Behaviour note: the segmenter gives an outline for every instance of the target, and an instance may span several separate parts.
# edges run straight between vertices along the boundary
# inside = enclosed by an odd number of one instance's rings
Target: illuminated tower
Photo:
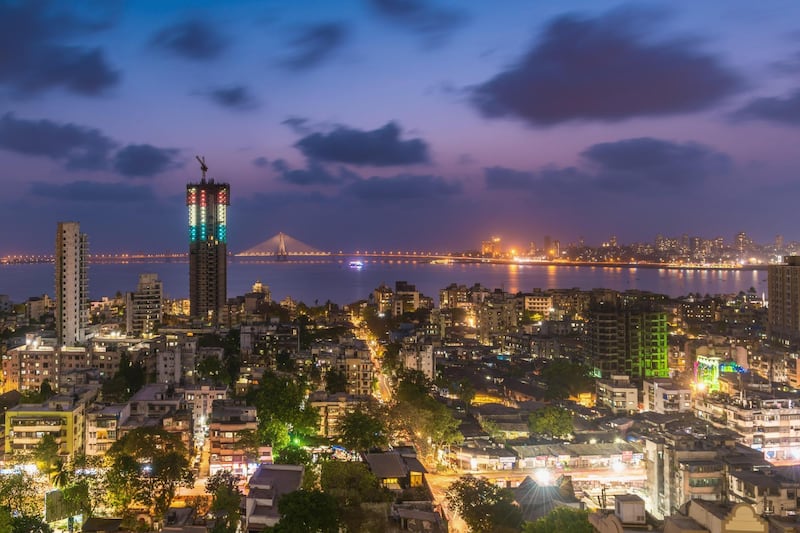
[[[55,289],[56,301],[55,316],[57,341],[60,346],[70,346],[84,342],[88,318],[89,302],[88,298],[87,259],[88,240],[86,235],[80,233],[79,222],[58,222],[55,247]]]
[[[213,179],[206,180],[207,167],[203,159],[197,157],[201,164],[202,176],[201,182],[187,184],[186,204],[188,208],[189,226],[190,302],[190,312],[192,316],[218,323],[220,314],[226,302],[227,266],[227,210],[230,188],[228,183],[215,183]]]

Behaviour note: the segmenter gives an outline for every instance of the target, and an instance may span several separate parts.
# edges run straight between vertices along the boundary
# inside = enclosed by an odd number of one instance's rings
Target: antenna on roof
[[[205,182],[206,178],[206,174],[208,170],[208,168],[205,162],[205,158],[200,156],[196,156],[196,158],[200,164],[201,169],[202,173],[202,182]]]

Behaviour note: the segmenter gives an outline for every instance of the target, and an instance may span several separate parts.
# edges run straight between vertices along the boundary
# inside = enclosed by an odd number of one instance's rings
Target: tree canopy
[[[395,396],[396,403],[392,409],[392,417],[401,423],[409,433],[417,438],[417,444],[424,448],[428,442],[439,445],[457,443],[464,439],[458,429],[460,423],[446,406],[435,399],[430,392],[432,386],[422,373],[417,371],[401,372]]]
[[[113,444],[106,455],[106,462],[109,470],[107,477],[110,501],[121,511],[127,511],[134,501],[150,509],[156,517],[161,517],[170,506],[179,487],[191,487],[194,480],[186,448],[178,435],[167,432],[160,428],[137,428]]]
[[[545,395],[547,399],[554,400],[560,400],[575,396],[583,392],[590,392],[594,390],[594,379],[590,376],[588,367],[572,362],[567,359],[562,358],[551,361],[541,370],[541,376],[547,387]]]
[[[588,519],[588,511],[575,509],[567,507],[556,507],[547,515],[532,522],[527,522],[524,526],[523,533],[593,533],[593,528]]]
[[[452,509],[462,517],[472,531],[477,532],[491,531],[497,533],[519,531],[522,523],[522,515],[519,507],[515,505],[513,493],[508,489],[502,489],[485,479],[467,475],[452,483],[447,490],[446,498]]]
[[[315,434],[317,427],[317,412],[308,405],[305,396],[305,384],[294,379],[280,376],[273,372],[266,372],[263,377],[258,388],[250,392],[250,400],[257,409],[259,423],[258,432],[262,442],[271,444],[275,452],[289,445],[292,435],[306,436]]]
[[[365,406],[360,406],[355,410],[348,413],[339,420],[338,428],[339,440],[348,450],[365,451],[386,446],[388,442],[386,415],[377,408],[371,409]]]
[[[572,414],[569,410],[554,406],[546,406],[546,407],[530,413],[528,423],[531,434],[543,438],[565,438],[574,432],[574,428]]]
[[[320,483],[324,492],[334,497],[341,507],[357,506],[364,502],[378,502],[387,500],[387,493],[380,485],[376,477],[372,474],[364,463],[337,461],[327,461],[322,464],[321,469]]]
[[[210,494],[212,499],[209,511],[214,515],[215,523],[211,533],[236,533],[240,522],[240,511],[242,495],[238,487],[238,480],[229,470],[221,470],[209,477],[206,486],[206,492]]]
[[[282,496],[278,502],[278,510],[281,516],[279,523],[275,526],[266,530],[275,533],[338,533],[340,526],[340,511],[336,499],[328,494],[317,490],[307,490],[301,489]]]

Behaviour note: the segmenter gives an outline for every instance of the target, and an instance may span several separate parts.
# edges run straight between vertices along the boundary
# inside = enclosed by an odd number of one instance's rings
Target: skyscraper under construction
[[[190,315],[218,324],[221,312],[226,302],[227,288],[227,206],[230,205],[229,198],[230,188],[228,183],[217,183],[212,179],[206,180],[207,167],[203,158],[197,158],[201,165],[202,175],[200,182],[187,184],[186,204],[188,208],[189,228],[190,300]]]

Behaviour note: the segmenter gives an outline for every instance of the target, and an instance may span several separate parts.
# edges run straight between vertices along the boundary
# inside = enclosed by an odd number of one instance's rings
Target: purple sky
[[[565,243],[582,238],[594,245],[616,234],[621,242],[650,241],[657,234],[732,238],[740,230],[765,243],[780,233],[788,240],[800,240],[796,203],[800,193],[800,4],[794,0],[762,2],[747,0],[635,2],[505,0],[501,2],[386,0],[200,2],[0,0],[0,253],[50,253],[58,220],[79,220],[95,252],[186,249],[185,183],[200,178],[194,155],[204,155],[213,178],[230,182],[229,248],[236,253],[282,231],[321,249],[469,248],[493,234],[519,246],[551,236]]]

